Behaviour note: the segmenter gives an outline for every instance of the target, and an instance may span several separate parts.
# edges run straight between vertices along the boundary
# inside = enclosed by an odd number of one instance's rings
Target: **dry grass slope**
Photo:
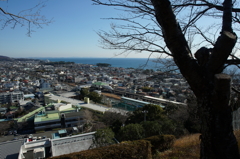
[[[201,134],[193,134],[195,135],[191,135],[185,136],[181,138],[176,140],[174,144],[172,149],[170,150],[165,151],[156,155],[155,159],[195,159],[199,158],[200,146],[199,147],[200,143],[199,136]]]
[[[199,135],[201,134],[194,134],[192,135],[188,135],[176,140],[171,150],[168,150],[161,153],[159,153],[156,155],[155,155],[154,159],[199,159],[200,157],[200,144]],[[238,131],[234,131],[236,137],[238,142],[239,151],[240,153],[240,130],[236,130]]]

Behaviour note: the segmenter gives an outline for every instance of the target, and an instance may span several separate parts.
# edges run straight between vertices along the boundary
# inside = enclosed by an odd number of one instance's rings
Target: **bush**
[[[118,135],[117,134],[117,139],[121,141],[130,141],[137,140],[141,139],[145,137],[144,134],[144,127],[143,129],[142,125],[138,124],[130,124],[121,128]]]
[[[113,140],[114,136],[114,131],[113,133],[112,129],[108,128],[103,128],[105,129],[98,129],[94,135],[93,143],[95,147],[101,147],[111,145],[115,143]]]
[[[135,141],[129,141],[119,144],[109,146],[87,150],[75,153],[71,153],[71,154],[52,157],[52,159],[150,159],[152,158],[151,149],[151,145],[149,141],[143,140],[139,140]]]
[[[161,125],[156,121],[144,121],[146,122],[142,122],[141,125],[143,126],[145,133],[145,138],[153,136],[162,134],[162,125]]]

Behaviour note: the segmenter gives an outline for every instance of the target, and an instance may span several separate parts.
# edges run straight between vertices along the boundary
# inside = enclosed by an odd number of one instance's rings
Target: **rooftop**
[[[151,104],[148,102],[146,102],[134,99],[125,97],[121,97],[122,99],[131,101],[140,103],[145,104]]]
[[[106,85],[109,85],[107,83],[103,82],[96,82],[92,84],[102,86]]]
[[[84,113],[82,112],[73,112],[71,113],[66,113],[65,116],[66,118],[79,116],[80,117],[84,115]]]
[[[164,102],[171,103],[179,105],[185,105],[186,107],[187,104],[179,102],[172,101],[165,99],[159,98],[148,96],[143,96],[149,99],[151,99]]]
[[[60,113],[50,113],[52,114],[47,114],[44,116],[39,116],[35,117],[34,122],[38,122],[47,121],[60,119],[59,114]]]
[[[66,134],[67,133],[66,129],[61,129],[63,130],[58,130],[58,133],[61,134]]]
[[[80,105],[80,107],[84,107],[90,109],[100,112],[104,113],[104,112],[108,110],[109,108],[97,105],[98,104],[94,104],[88,103],[89,104],[82,102],[84,101],[74,99],[61,96],[57,96],[53,95],[52,96],[48,95],[45,96],[51,97],[49,98],[53,100],[57,100],[59,99],[63,101],[66,101],[72,103],[72,105]]]
[[[59,111],[65,113],[75,111],[77,109],[75,108],[67,108],[69,109],[65,109],[61,111]]]
[[[60,137],[59,133],[52,133],[52,139],[56,139],[60,138]]]
[[[18,156],[20,148],[23,142],[22,138],[21,140],[19,140],[4,142],[0,143],[0,158],[3,159],[18,159]]]
[[[43,107],[41,107],[29,113],[22,117],[17,119],[18,121],[16,122],[24,122],[25,120],[25,119],[29,118],[37,113],[42,110],[46,108]]]

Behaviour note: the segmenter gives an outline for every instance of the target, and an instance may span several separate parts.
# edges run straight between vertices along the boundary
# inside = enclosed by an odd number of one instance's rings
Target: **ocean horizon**
[[[32,59],[47,60],[51,61],[52,62],[62,61],[69,62],[73,62],[77,64],[88,64],[95,65],[98,63],[106,63],[111,64],[111,67],[134,68],[135,69],[151,69],[155,70],[159,69],[161,70],[162,65],[163,64],[154,62],[155,59],[156,61],[156,58],[114,58],[99,58],[89,57],[91,58],[85,57],[31,57]],[[227,67],[228,70],[232,70],[237,69],[237,73],[240,73],[240,70],[236,67],[238,66],[231,65]]]
[[[149,58],[151,59],[145,58],[96,58],[90,57],[92,58],[82,57],[34,57],[34,59],[44,60],[48,60],[52,62],[62,61],[69,62],[73,62],[77,64],[88,64],[95,65],[98,63],[106,63],[111,64],[111,67],[116,67],[129,68],[133,68],[138,69],[136,68],[147,69],[151,69],[155,70],[159,68],[161,65],[161,64],[154,62],[155,58]]]

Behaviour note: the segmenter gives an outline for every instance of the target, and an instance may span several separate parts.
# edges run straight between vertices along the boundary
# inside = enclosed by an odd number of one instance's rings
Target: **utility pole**
[[[149,112],[147,110],[143,110],[142,113],[144,113],[144,123],[146,120],[146,114]]]

